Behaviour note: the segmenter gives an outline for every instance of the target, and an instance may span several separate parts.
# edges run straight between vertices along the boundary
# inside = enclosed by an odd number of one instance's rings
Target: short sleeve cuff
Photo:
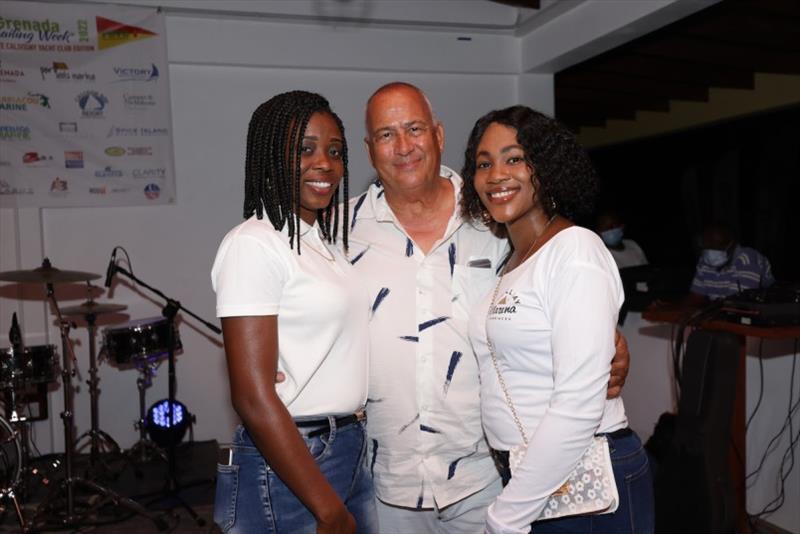
[[[279,304],[265,304],[261,303],[257,305],[232,305],[220,306],[216,308],[216,315],[218,318],[247,316],[261,316],[278,315],[279,308]]]

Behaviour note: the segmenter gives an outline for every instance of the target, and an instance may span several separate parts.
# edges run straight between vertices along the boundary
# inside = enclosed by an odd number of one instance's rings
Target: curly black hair
[[[298,255],[300,251],[300,183],[302,139],[311,116],[315,113],[325,113],[332,117],[342,133],[342,159],[344,174],[332,197],[331,202],[325,209],[318,210],[317,219],[325,237],[330,242],[336,242],[339,224],[339,212],[342,211],[342,240],[344,247],[348,247],[349,191],[348,182],[348,154],[342,121],[332,110],[328,101],[319,94],[303,91],[292,91],[276,95],[260,105],[254,112],[249,122],[245,168],[245,193],[243,211],[245,219],[255,214],[261,220],[265,211],[274,228],[280,231],[287,222],[290,247],[296,242]],[[342,188],[345,202],[339,203],[339,192]]]
[[[477,120],[468,139],[463,168],[461,174],[464,180],[461,201],[461,214],[467,220],[486,222],[494,234],[500,237],[507,237],[505,226],[492,221],[487,221],[487,213],[474,187],[477,148],[488,126],[495,122],[515,129],[517,140],[524,150],[526,161],[533,170],[533,174],[538,182],[538,194],[541,205],[548,217],[558,214],[575,222],[591,214],[598,190],[598,178],[588,155],[570,131],[556,120],[525,106],[517,105],[508,108],[492,111]]]

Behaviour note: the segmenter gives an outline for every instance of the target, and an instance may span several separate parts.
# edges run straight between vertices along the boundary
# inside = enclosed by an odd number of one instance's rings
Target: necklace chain
[[[310,240],[304,240],[303,242],[305,247],[309,248],[329,262],[335,262],[335,257],[333,253],[329,250],[325,244],[320,241],[319,243],[321,244],[323,249],[327,253],[324,253],[319,250],[308,241]]]
[[[520,258],[519,264],[525,261],[529,256],[539,241],[544,235],[552,222],[554,221],[558,214],[554,214],[547,222],[545,226],[540,235],[535,238],[533,242],[524,255]],[[503,277],[506,271],[508,265],[508,261],[503,267],[503,269],[500,274],[499,279]],[[499,285],[499,280],[498,281],[498,287]]]

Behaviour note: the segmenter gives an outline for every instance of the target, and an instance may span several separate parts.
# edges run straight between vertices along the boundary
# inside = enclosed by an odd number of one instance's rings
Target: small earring
[[[555,200],[551,198],[551,211],[555,213],[557,208],[557,204]]]

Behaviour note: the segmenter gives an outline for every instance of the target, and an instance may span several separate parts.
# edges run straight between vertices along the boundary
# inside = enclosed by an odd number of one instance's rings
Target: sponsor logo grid
[[[0,80],[3,84],[0,100],[0,141],[13,149],[0,157],[0,167],[4,168],[0,190],[0,207],[3,197],[41,197],[44,206],[63,201],[68,205],[82,195],[89,205],[103,205],[103,199],[125,194],[132,204],[172,201],[174,178],[172,174],[172,150],[163,15],[150,8],[131,8],[142,15],[104,16],[108,9],[97,6],[52,6],[43,14],[21,5],[13,4],[0,15]],[[11,201],[20,205],[37,205],[37,200]]]

